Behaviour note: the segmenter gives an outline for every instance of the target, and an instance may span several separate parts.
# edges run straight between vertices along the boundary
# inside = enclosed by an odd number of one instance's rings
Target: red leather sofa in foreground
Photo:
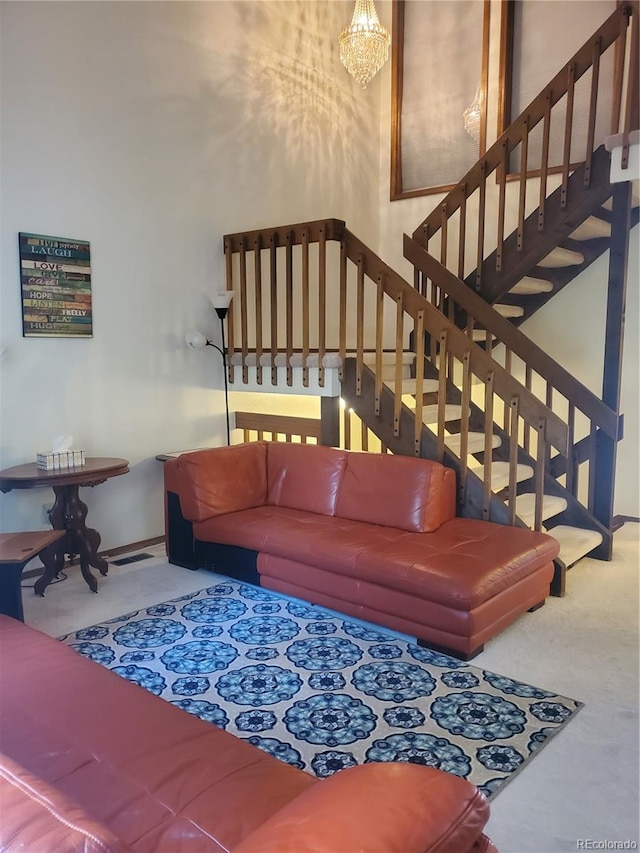
[[[9,617],[0,616],[0,850],[28,853],[205,853],[428,853],[495,853],[495,848],[481,832],[490,811],[484,796],[467,781],[435,769],[406,763],[365,765],[344,770],[322,781],[272,757],[248,743],[173,706],[51,638]]]
[[[410,457],[350,452],[316,445],[258,442],[187,453],[165,463],[167,549],[170,561],[193,568],[208,568],[414,636],[422,643],[468,660],[481,652],[483,645],[526,611],[542,605],[549,593],[558,543],[544,533],[455,516],[455,473],[437,462]]]

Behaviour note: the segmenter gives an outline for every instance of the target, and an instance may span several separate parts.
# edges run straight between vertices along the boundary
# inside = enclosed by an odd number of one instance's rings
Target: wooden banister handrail
[[[515,396],[519,397],[520,416],[531,425],[537,424],[543,418],[546,422],[546,440],[565,455],[568,451],[568,426],[532,393],[487,354],[483,349],[472,342],[467,334],[458,328],[353,234],[345,228],[343,238],[346,254],[350,260],[363,266],[366,276],[374,282],[379,282],[385,293],[397,302],[401,302],[402,309],[417,322],[421,313],[425,331],[437,340],[442,334],[446,334],[448,351],[462,362],[470,354],[471,371],[480,375],[493,373],[494,391],[507,403]]]
[[[508,320],[499,315],[485,300],[468,287],[421,247],[419,243],[404,234],[404,255],[413,265],[438,283],[457,304],[488,330],[514,354],[521,358],[526,364],[534,365],[535,371],[555,389],[569,400],[595,424],[616,441],[619,430],[619,416],[594,394],[520,331]]]
[[[551,82],[521,113],[449,193],[438,206],[413,232],[413,239],[426,248],[426,239],[434,236],[442,227],[443,215],[448,219],[461,207],[465,200],[481,186],[488,176],[501,166],[506,153],[506,157],[528,137],[534,127],[545,117],[545,113],[561,100],[567,93],[569,87],[568,82],[570,70],[574,85],[593,65],[594,40],[591,36],[585,43],[555,76]],[[632,12],[632,4],[618,6],[597,32],[600,56],[620,37],[621,28]]]
[[[293,246],[304,243],[304,233],[306,232],[309,243],[319,242],[321,232],[324,228],[325,239],[329,240],[340,241],[345,225],[344,221],[332,218],[290,225],[260,229],[256,230],[225,235],[223,239],[224,243],[225,253],[235,253],[240,251],[243,244],[248,247],[253,247],[257,239],[262,247],[269,247],[272,237],[276,248],[287,246],[289,240]]]

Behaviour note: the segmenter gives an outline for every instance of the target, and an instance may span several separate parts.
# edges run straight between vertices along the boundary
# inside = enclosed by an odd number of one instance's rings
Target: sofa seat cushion
[[[2,689],[0,693],[0,749],[26,769],[84,806],[91,818],[102,823],[127,845],[138,851],[229,850],[302,791],[319,782],[310,775],[283,763],[219,728],[197,718],[82,656],[74,650],[8,617],[0,616]]]
[[[457,518],[445,523],[436,531],[427,534],[411,533],[392,528],[276,507],[262,507],[212,519],[194,526],[194,534],[197,539],[244,547],[293,560],[338,574],[347,573],[356,580],[370,582],[459,610],[472,610],[554,559],[559,550],[557,542],[546,534],[470,519]]]
[[[394,528],[374,525],[287,508],[264,506],[211,519],[194,525],[193,532],[197,540],[244,547],[260,552],[290,558],[319,567],[340,572],[353,571],[362,553],[393,543],[411,534]]]

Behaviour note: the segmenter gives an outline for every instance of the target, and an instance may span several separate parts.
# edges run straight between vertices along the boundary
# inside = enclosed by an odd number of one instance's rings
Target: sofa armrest
[[[62,853],[124,853],[131,849],[117,838],[110,830],[90,817],[82,807],[54,787],[30,773],[4,754],[0,754],[0,798],[2,817],[0,824],[0,851],[56,851]]]
[[[483,849],[482,829],[489,816],[488,802],[475,786],[463,779],[432,768],[405,763],[373,763],[343,770],[308,789],[262,825],[234,849],[233,853],[334,853],[339,850],[343,853],[466,853]]]

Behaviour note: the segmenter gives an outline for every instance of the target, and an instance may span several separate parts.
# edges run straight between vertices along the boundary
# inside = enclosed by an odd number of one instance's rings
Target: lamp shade
[[[221,291],[217,291],[212,294],[210,298],[211,303],[214,309],[228,309],[233,297],[233,291],[229,290],[225,290]]]

